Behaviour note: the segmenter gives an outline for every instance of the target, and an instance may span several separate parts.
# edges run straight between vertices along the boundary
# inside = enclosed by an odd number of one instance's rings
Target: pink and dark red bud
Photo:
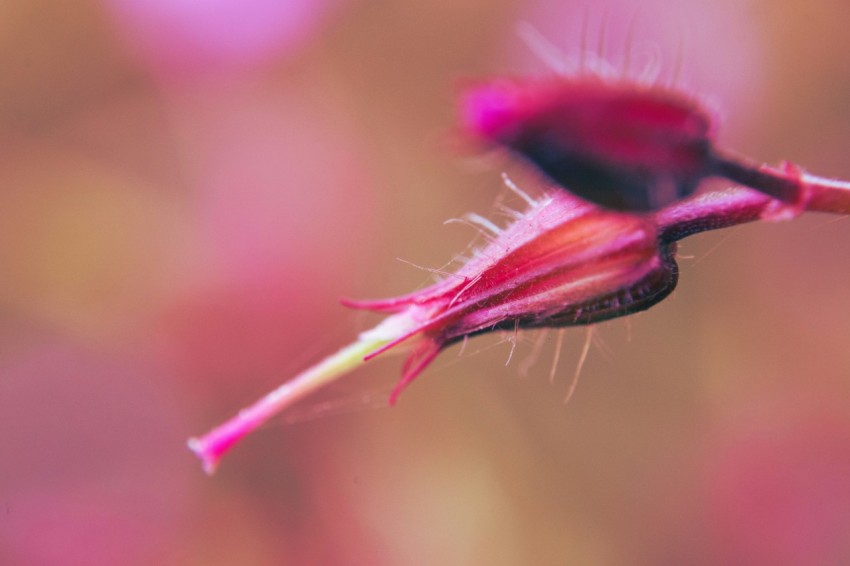
[[[519,220],[499,234],[495,241],[481,250],[455,274],[432,286],[409,295],[380,301],[348,302],[350,306],[394,313],[416,322],[405,334],[369,356],[369,358],[410,339],[418,339],[419,343],[407,361],[401,382],[394,392],[392,399],[446,346],[465,337],[495,330],[586,325],[644,310],[666,297],[676,285],[677,271],[672,255],[674,243],[662,242],[653,218],[612,212],[582,202],[564,191],[556,191],[535,205]]]
[[[693,193],[704,177],[715,173],[711,115],[690,98],[677,91],[623,82],[614,83],[592,77],[575,78],[554,77],[534,80],[498,80],[469,89],[462,99],[462,124],[468,134],[487,143],[505,146],[531,163],[558,185],[587,200],[615,210],[634,211],[657,210]]]
[[[662,87],[588,76],[574,78],[558,77],[519,80],[499,79],[472,87],[461,98],[461,124],[466,135],[488,144],[505,147],[526,160],[558,186],[596,204],[615,210],[636,212],[657,211],[693,194],[706,177],[717,176],[757,190],[788,204],[799,205],[806,197],[800,171],[773,169],[720,150],[713,144],[714,124],[712,114],[686,93]]]

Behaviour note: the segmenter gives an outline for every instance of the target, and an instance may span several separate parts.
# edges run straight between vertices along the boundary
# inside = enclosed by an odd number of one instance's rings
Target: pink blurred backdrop
[[[850,561],[850,251],[848,221],[818,216],[700,236],[684,242],[680,288],[670,299],[645,314],[600,325],[575,398],[562,405],[585,332],[567,331],[557,380],[547,382],[556,334],[545,335],[540,357],[523,378],[519,367],[533,352],[536,334],[523,335],[513,362],[504,367],[511,346],[498,336],[477,338],[461,356],[452,348],[390,409],[377,408],[397,377],[398,359],[377,360],[335,387],[243,442],[212,479],[204,476],[184,443],[376,321],[338,306],[338,296],[375,297],[402,293],[430,280],[427,273],[397,259],[439,268],[472,240],[472,230],[442,222],[471,210],[492,215],[504,166],[523,177],[515,166],[454,153],[451,133],[455,87],[466,76],[546,71],[514,33],[517,21],[528,21],[568,55],[576,54],[584,25],[593,50],[604,26],[609,59],[621,58],[631,26],[635,50],[659,47],[664,79],[681,57],[680,83],[712,97],[722,112],[721,142],[766,161],[795,160],[816,173],[850,178],[850,40],[846,2],[608,1],[590,8],[572,0],[401,2],[342,0],[93,1],[7,0],[0,9],[0,325],[0,564],[588,564],[841,563]]]

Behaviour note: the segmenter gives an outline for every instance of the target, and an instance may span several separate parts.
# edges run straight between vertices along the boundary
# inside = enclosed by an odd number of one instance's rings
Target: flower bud
[[[443,347],[467,336],[502,329],[587,325],[646,309],[667,296],[676,287],[677,271],[672,256],[672,244],[661,243],[652,218],[608,211],[585,203],[563,191],[555,191],[531,208],[522,218],[500,233],[494,241],[482,249],[455,274],[432,286],[402,297],[376,301],[346,301],[349,306],[393,313],[414,322],[407,331],[369,356],[373,356],[407,340],[418,338],[421,342],[408,359],[402,379],[392,394],[392,401]]]
[[[577,78],[557,77],[524,81],[501,79],[472,88],[463,98],[461,108],[463,128],[471,136],[491,144],[505,146],[528,161],[558,185],[585,199],[612,209],[626,211],[647,211],[660,209],[693,193],[702,179],[713,173],[712,119],[709,113],[689,97],[678,91],[622,81],[610,82],[597,77],[587,76]]]

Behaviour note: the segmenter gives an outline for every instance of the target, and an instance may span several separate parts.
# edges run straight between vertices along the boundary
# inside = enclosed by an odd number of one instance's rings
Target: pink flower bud
[[[639,212],[654,211],[672,205],[695,192],[706,177],[721,177],[757,190],[796,207],[807,198],[801,170],[789,163],[781,170],[772,169],[718,148],[714,142],[715,127],[712,113],[686,92],[659,85],[652,85],[626,79],[613,79],[592,75],[557,76],[540,79],[497,79],[468,89],[461,101],[461,126],[466,135],[490,145],[503,146],[522,158],[548,177],[555,185],[589,201],[614,210]]]
[[[711,138],[713,128],[711,114],[689,96],[675,90],[624,81],[609,81],[592,75],[575,78],[558,77],[533,80],[498,80],[471,89],[462,100],[462,122],[467,133],[486,142],[505,146],[530,162],[559,185],[588,200],[612,209],[637,211],[656,210],[691,194],[704,177],[713,173],[714,161]]]
[[[345,301],[348,306],[394,313],[416,322],[403,334],[369,355],[368,359],[403,342],[416,338],[420,341],[406,362],[402,380],[392,393],[391,402],[395,401],[399,393],[443,347],[465,337],[489,331],[523,328],[569,326],[590,324],[646,309],[667,296],[673,289],[677,280],[671,245],[660,241],[652,218],[607,211],[580,201],[564,191],[555,191],[533,205],[522,218],[500,233],[492,243],[482,249],[455,274],[432,286],[402,297],[376,301]]]
[[[200,439],[193,439],[189,445],[204,460],[206,469],[211,472],[220,458],[233,444],[285,407],[360,363],[401,345],[412,347],[389,402],[394,403],[400,393],[446,346],[466,337],[497,330],[542,327],[556,327],[591,324],[646,309],[672,292],[677,280],[673,240],[663,240],[653,217],[612,212],[584,202],[565,191],[554,190],[537,201],[525,196],[530,208],[511,225],[495,234],[495,238],[455,273],[429,287],[401,297],[375,301],[344,301],[347,305],[391,314],[376,328],[361,335],[360,339],[297,377]]]

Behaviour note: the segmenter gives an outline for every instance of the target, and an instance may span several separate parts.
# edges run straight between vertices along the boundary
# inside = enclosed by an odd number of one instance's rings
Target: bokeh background
[[[452,132],[457,86],[464,78],[547,71],[516,35],[517,22],[528,22],[569,56],[583,43],[617,63],[628,47],[645,59],[654,47],[661,53],[661,80],[671,80],[680,61],[677,82],[716,101],[724,144],[768,162],[791,159],[822,175],[850,178],[850,4],[843,0],[644,0],[583,3],[571,0],[209,0],[4,0],[0,8],[0,564],[840,564],[850,559],[850,221],[820,215],[692,237],[682,245],[680,290],[649,312],[599,326],[575,397],[563,403],[586,333],[568,330],[554,384],[548,378],[558,334],[523,334],[510,365],[505,337],[479,337],[463,352],[447,350],[391,410],[384,405],[401,360],[381,358],[266,427],[237,447],[211,479],[185,447],[186,437],[201,433],[378,320],[338,306],[338,296],[375,297],[404,293],[432,280],[424,267],[441,267],[474,238],[474,230],[442,222],[472,210],[493,217],[497,199],[511,202],[498,174],[523,171],[501,156],[479,156],[459,146]]]

